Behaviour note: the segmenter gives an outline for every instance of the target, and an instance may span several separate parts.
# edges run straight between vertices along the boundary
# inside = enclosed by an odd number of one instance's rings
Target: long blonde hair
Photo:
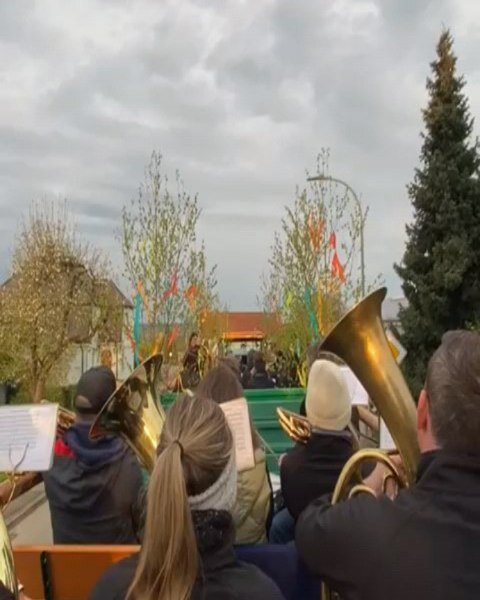
[[[158,448],[158,457],[149,484],[145,533],[137,569],[127,596],[129,600],[189,600],[198,572],[197,546],[188,497],[201,494],[217,480],[225,468],[233,450],[232,436],[222,410],[216,403],[210,400],[201,400],[185,396],[175,402],[167,413]]]

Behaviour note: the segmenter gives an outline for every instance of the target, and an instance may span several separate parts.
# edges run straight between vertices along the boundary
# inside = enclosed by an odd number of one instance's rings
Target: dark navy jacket
[[[65,434],[65,438],[56,441],[54,462],[51,470],[43,474],[46,492],[50,507],[54,544],[135,544],[139,542],[137,534],[140,526],[140,512],[143,481],[140,466],[134,454],[121,439],[109,436],[94,442],[88,438],[89,424],[75,424]]]

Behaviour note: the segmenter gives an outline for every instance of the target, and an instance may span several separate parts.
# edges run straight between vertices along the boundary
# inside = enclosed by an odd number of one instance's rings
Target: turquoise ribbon
[[[135,345],[134,350],[134,368],[138,366],[139,362],[139,350],[140,340],[141,318],[141,309],[142,301],[140,293],[137,293],[134,300],[134,314],[133,333],[133,337]]]
[[[306,306],[309,318],[309,324],[312,335],[314,341],[319,339],[320,335],[317,319],[314,311],[312,306],[311,297],[312,290],[307,286],[305,289],[304,296],[305,306]]]

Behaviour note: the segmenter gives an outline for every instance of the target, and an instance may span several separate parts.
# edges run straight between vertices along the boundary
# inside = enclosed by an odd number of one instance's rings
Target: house
[[[279,317],[273,314],[261,312],[224,312],[216,311],[208,314],[203,327],[203,331],[206,336],[215,338],[219,338],[229,342],[236,341],[262,341],[267,334],[271,332],[272,328],[280,325]]]
[[[93,317],[91,312],[100,309],[92,304],[88,297],[81,309],[68,323],[68,335],[71,342],[71,357],[64,383],[66,385],[76,384],[81,375],[90,368],[100,364],[100,355],[103,350],[110,350],[112,358],[112,368],[118,380],[126,378],[130,373],[133,367],[133,352],[130,342],[125,334],[125,326],[131,327],[133,319],[133,304],[120,290],[112,280],[104,280],[99,284],[105,286],[109,298],[113,299],[113,311],[107,318],[107,324],[102,334],[96,333],[92,336],[91,332]],[[10,277],[0,286],[0,290],[5,290],[14,283],[14,277]]]
[[[96,333],[93,337],[89,336],[87,328],[76,328],[75,332],[72,331],[73,353],[66,379],[66,385],[74,385],[85,371],[92,367],[101,364],[101,353],[105,350],[110,350],[112,358],[112,368],[118,381],[123,380],[130,374],[133,368],[133,350],[129,339],[125,334],[125,327],[131,327],[133,320],[133,304],[120,290],[112,280],[105,282],[109,287],[115,303],[118,303],[119,313],[110,326],[107,333],[100,336]]]

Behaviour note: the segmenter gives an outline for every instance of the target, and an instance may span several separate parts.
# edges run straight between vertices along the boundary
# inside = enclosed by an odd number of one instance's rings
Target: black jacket
[[[251,377],[250,383],[250,387],[256,389],[261,389],[274,388],[275,384],[267,372],[255,372]]]
[[[7,589],[1,581],[0,582],[0,600],[15,600],[15,597],[13,593]]]
[[[120,438],[107,437],[95,442],[88,439],[89,425],[76,424],[67,431],[64,440],[60,439],[56,441],[54,462],[51,470],[43,474],[46,492],[50,507],[54,544],[127,544],[138,543],[137,530],[140,523],[141,504],[138,500],[142,493],[143,479],[139,464],[132,452]]]
[[[233,546],[234,535],[233,524],[230,514],[223,511],[201,511],[193,513],[195,528],[200,556],[200,572],[190,600],[284,600],[283,596],[274,582],[254,566],[239,562],[236,558]],[[107,570],[99,580],[92,593],[89,600],[124,600],[134,575],[138,560],[138,554],[118,563]]]
[[[332,433],[313,433],[306,444],[298,443],[291,449],[283,459],[280,467],[281,487],[285,504],[292,516],[296,519],[308,504],[326,493],[332,493],[338,477],[345,463],[351,456],[353,452],[351,436],[348,432]]]
[[[327,498],[321,499],[307,508],[298,520],[296,530],[296,542],[299,552],[313,572],[331,584],[345,600],[367,599],[372,600],[478,600],[480,594],[480,457],[458,457],[439,451],[423,455],[419,466],[417,482],[411,489],[401,491],[393,502],[386,497],[374,498],[366,493],[330,508]]]

